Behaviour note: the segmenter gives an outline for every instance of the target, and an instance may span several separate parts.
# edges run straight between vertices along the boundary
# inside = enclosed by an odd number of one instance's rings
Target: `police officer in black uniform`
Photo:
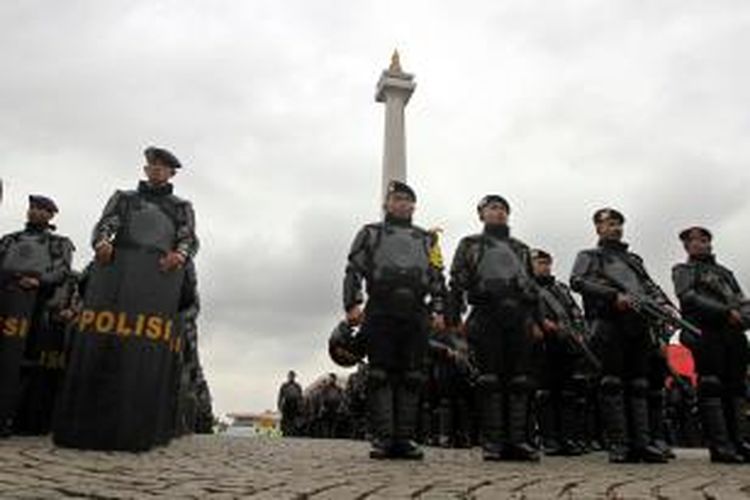
[[[55,328],[58,315],[67,313],[67,300],[54,300],[63,294],[65,286],[72,273],[71,268],[72,255],[75,249],[69,238],[54,233],[56,228],[50,222],[58,212],[58,207],[51,198],[40,195],[30,195],[26,226],[24,230],[5,235],[0,240],[0,286],[13,288],[21,293],[25,291],[35,293],[36,298],[31,325],[24,345],[22,379],[23,388],[20,393],[14,427],[23,434],[40,434],[48,431],[57,383],[62,361],[61,357],[64,338],[64,328]],[[0,435],[10,435],[14,414],[0,415]],[[8,380],[0,380],[0,384],[12,382]],[[0,359],[0,363],[8,363],[11,361]]]
[[[362,324],[360,334],[367,338],[369,420],[373,435],[371,457],[376,459],[387,458],[422,459],[423,453],[414,441],[417,425],[420,392],[424,382],[423,364],[431,319],[435,328],[444,329],[443,311],[445,287],[441,269],[430,262],[430,251],[435,239],[431,233],[411,223],[417,196],[406,183],[391,181],[387,190],[384,222],[365,225],[356,235],[349,254],[343,289],[343,303],[349,324]],[[366,284],[368,300],[363,311],[363,280]]]
[[[533,277],[529,247],[511,236],[507,223],[510,210],[508,202],[500,195],[487,195],[479,202],[477,210],[484,227],[481,233],[465,237],[460,242],[454,256],[450,273],[450,305],[449,324],[453,327],[459,325],[467,301],[472,307],[466,323],[470,351],[479,373],[477,382],[479,390],[483,455],[485,460],[512,460],[539,461],[538,451],[530,443],[528,428],[530,397],[534,388],[531,371],[531,358],[533,339],[542,336],[538,324],[538,289]]]
[[[584,437],[587,387],[591,367],[587,365],[581,350],[583,343],[587,341],[584,335],[586,328],[582,311],[573,298],[567,285],[557,280],[552,273],[553,256],[544,250],[534,249],[532,255],[535,279],[539,287],[543,319],[542,326],[545,334],[541,372],[540,409],[540,427],[545,454],[573,456],[582,454],[585,450]]]
[[[602,364],[602,376],[600,384],[601,404],[610,462],[617,463],[645,461],[655,463],[666,462],[665,455],[651,444],[647,395],[649,391],[647,358],[652,346],[650,324],[633,309],[635,294],[646,296],[665,306],[669,306],[668,298],[649,276],[640,257],[628,250],[628,245],[622,241],[625,217],[617,210],[606,208],[597,211],[593,218],[599,240],[597,247],[581,251],[576,258],[570,281],[571,288],[582,295],[586,317],[592,324],[594,346],[598,348]]]
[[[737,463],[750,460],[750,451],[742,431],[743,417],[741,410],[746,388],[746,370],[748,359],[748,343],[744,332],[750,325],[750,318],[745,297],[731,270],[718,263],[712,251],[712,233],[703,227],[690,227],[679,234],[688,256],[687,262],[675,265],[673,269],[673,282],[684,316],[701,329],[702,335],[689,346],[694,354],[698,376],[699,407],[705,435],[709,444],[711,460],[715,462]]]
[[[287,376],[287,380],[280,387],[277,400],[277,407],[282,416],[281,425],[281,431],[284,436],[293,436],[297,435],[298,421],[302,411],[303,395],[301,386],[296,381],[296,373],[290,370]]]

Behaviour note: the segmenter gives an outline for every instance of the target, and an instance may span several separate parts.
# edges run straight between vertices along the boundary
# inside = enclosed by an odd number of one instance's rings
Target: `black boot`
[[[452,447],[453,441],[453,415],[451,401],[448,399],[442,399],[437,411],[438,426],[438,435],[437,444],[439,447],[448,448]]]
[[[583,438],[585,421],[585,400],[573,391],[563,390],[560,396],[560,455],[567,456],[575,456],[582,455],[584,451]]]
[[[746,463],[750,463],[750,444],[747,440],[745,416],[744,410],[745,406],[745,400],[741,397],[734,397],[730,396],[724,399],[724,403],[725,417],[730,440],[734,445],[737,452],[743,458]]]
[[[538,450],[530,444],[528,437],[528,426],[530,383],[529,379],[524,376],[519,376],[512,380],[509,387],[508,410],[508,443],[507,448],[503,456],[509,460],[537,462],[540,459]]]
[[[601,382],[601,410],[605,436],[609,452],[609,463],[629,463],[630,451],[626,441],[626,424],[623,389],[621,379],[613,376],[604,376]]]
[[[648,390],[648,381],[644,378],[631,380],[629,399],[630,420],[632,436],[632,445],[631,449],[633,461],[642,461],[648,463],[665,463],[668,461],[662,450],[654,446],[651,441],[651,435],[649,427],[649,412],[647,396]]]
[[[649,391],[648,401],[649,423],[651,434],[651,441],[653,446],[660,450],[667,459],[672,459],[676,458],[675,454],[667,442],[666,424],[664,410],[664,389],[653,390]]]
[[[719,377],[707,376],[700,379],[699,392],[699,407],[706,440],[709,444],[710,458],[712,462],[727,463],[743,463],[743,457],[738,453],[730,438],[725,415],[725,411],[721,396],[723,389]]]
[[[558,421],[558,412],[559,408],[555,405],[556,399],[550,390],[541,390],[538,395],[539,421],[539,426],[541,437],[542,449],[546,455],[553,456],[561,454],[561,446]]]
[[[595,452],[605,450],[605,441],[603,431],[604,426],[602,418],[601,399],[599,389],[599,381],[591,380],[587,389],[585,404],[585,412],[586,416],[585,423],[585,446],[587,450]]]
[[[435,430],[435,422],[437,419],[437,410],[433,410],[432,405],[428,398],[421,398],[419,409],[419,421],[417,435],[417,441],[425,445],[433,446],[437,446],[437,434]]]
[[[395,387],[395,399],[394,414],[395,418],[394,437],[394,451],[397,458],[413,460],[422,460],[423,452],[415,441],[419,411],[420,392],[424,381],[423,375],[419,372],[407,372]]]
[[[372,437],[372,447],[369,456],[374,459],[385,459],[394,457],[394,431],[393,427],[394,417],[393,407],[394,399],[393,391],[387,372],[377,369],[371,369],[368,374],[368,392],[369,426]]]
[[[480,419],[481,443],[483,454],[483,459],[487,461],[498,461],[502,459],[503,452],[504,410],[503,395],[500,391],[499,378],[494,374],[484,374],[478,377]]]
[[[465,398],[461,396],[456,396],[455,405],[454,438],[453,444],[455,448],[471,448],[471,436],[470,432],[471,424],[471,417],[468,403]]]
[[[0,419],[0,439],[9,438],[13,433],[13,424],[12,419]]]

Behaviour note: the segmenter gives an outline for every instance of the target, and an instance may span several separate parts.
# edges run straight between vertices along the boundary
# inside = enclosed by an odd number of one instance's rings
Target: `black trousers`
[[[532,359],[533,343],[529,332],[530,318],[528,310],[522,307],[508,308],[496,308],[474,307],[467,321],[469,346],[472,358],[478,370],[482,374],[496,375],[501,384],[507,384],[511,379],[521,376],[530,376],[532,372]]]
[[[696,364],[696,370],[700,377],[715,376],[720,380],[727,395],[739,397],[744,397],[746,388],[746,369],[748,361],[748,342],[743,332],[727,328],[713,328],[709,325],[700,325],[703,333],[693,353]]]
[[[647,378],[649,373],[649,354],[652,349],[652,342],[650,338],[648,324],[634,313],[629,313],[610,318],[603,318],[595,320],[592,325],[593,335],[592,341],[594,348],[599,355],[602,365],[602,376],[616,377],[623,381]]]
[[[428,343],[428,316],[426,311],[419,311],[410,316],[390,315],[386,312],[374,311],[367,311],[360,333],[367,339],[367,354],[370,367],[390,372],[422,371]]]

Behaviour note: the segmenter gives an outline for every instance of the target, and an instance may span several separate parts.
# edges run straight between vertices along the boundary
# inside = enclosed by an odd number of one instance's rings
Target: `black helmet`
[[[338,365],[346,368],[354,366],[364,358],[365,354],[364,345],[360,336],[354,334],[354,328],[349,325],[346,321],[340,321],[333,330],[329,338],[328,346],[329,354],[332,360]]]

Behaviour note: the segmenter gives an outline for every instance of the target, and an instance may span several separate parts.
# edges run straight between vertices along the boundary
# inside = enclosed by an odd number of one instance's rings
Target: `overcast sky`
[[[153,143],[173,150],[186,166],[175,179],[177,193],[194,201],[202,247],[197,261],[204,308],[200,321],[201,353],[218,412],[273,408],[277,388],[289,368],[295,368],[304,384],[333,367],[325,351],[327,335],[341,315],[340,288],[348,245],[360,225],[378,218],[384,107],[374,102],[375,83],[397,46],[404,69],[416,75],[417,89],[407,108],[408,179],[420,196],[416,223],[445,228],[444,251],[449,259],[460,236],[479,229],[474,206],[488,192],[502,193],[512,203],[511,226],[517,237],[556,254],[557,275],[566,279],[576,252],[594,242],[590,214],[602,205],[614,205],[627,215],[626,237],[670,294],[669,268],[683,254],[675,233],[687,224],[702,223],[714,229],[717,254],[750,289],[748,253],[750,126],[750,3],[743,1],[437,1],[55,1],[13,0],[0,2],[0,175],[6,187],[0,214],[0,233],[22,226],[27,193],[48,193],[60,204],[59,231],[75,240],[77,268],[92,258],[87,236],[114,188],[132,188],[140,177],[144,147]]]

